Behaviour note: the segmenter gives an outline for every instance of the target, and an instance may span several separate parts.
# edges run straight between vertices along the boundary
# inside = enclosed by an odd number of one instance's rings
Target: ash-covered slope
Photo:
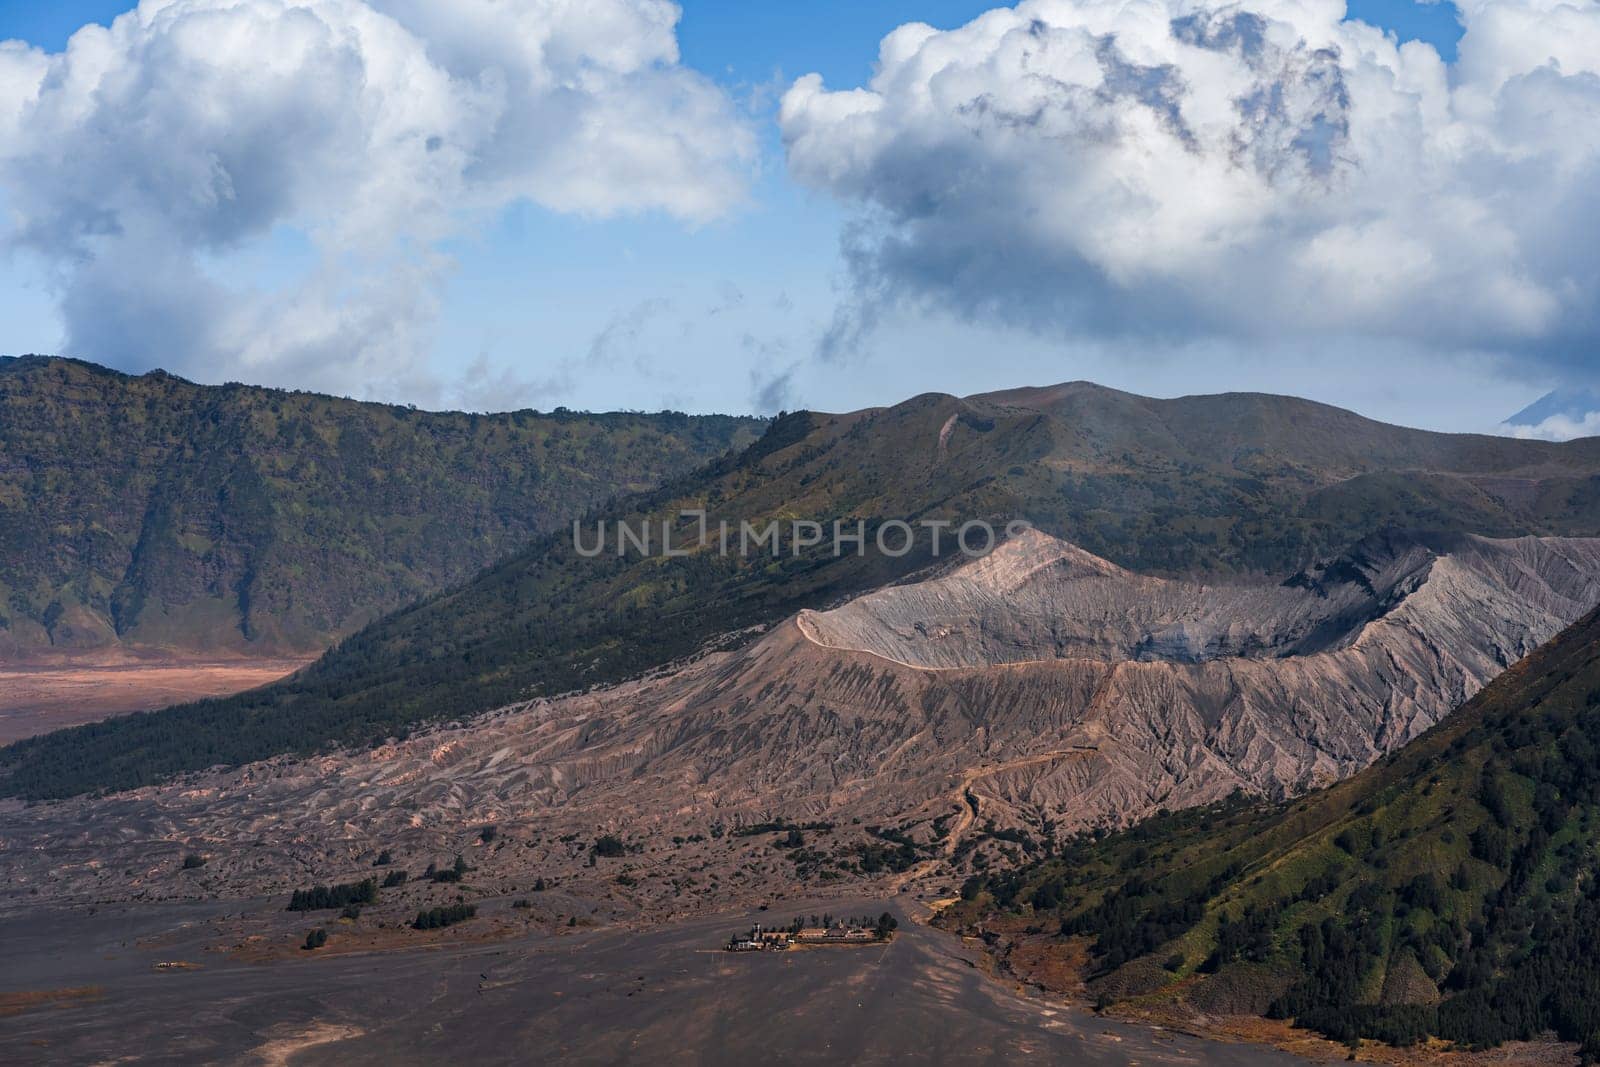
[[[832,611],[801,613],[750,644],[635,683],[530,705],[372,750],[308,761],[259,764],[186,783],[18,813],[0,864],[22,865],[68,846],[99,866],[142,840],[259,841],[288,855],[318,840],[381,842],[453,832],[488,821],[584,834],[617,828],[647,840],[784,817],[938,829],[926,846],[946,863],[962,863],[962,838],[1017,827],[1034,834],[1127,823],[1155,812],[1219,800],[1238,789],[1279,798],[1354,773],[1427,729],[1600,598],[1600,539],[1382,536],[1288,583],[1211,585],[1138,577],[1041,533],[1030,533],[941,578],[869,594]],[[1186,641],[1151,640],[1182,625]]]
[[[1366,539],[1347,554],[1278,583],[1213,584],[1136,575],[1038,531],[1029,531],[1000,550],[943,578],[875,591],[829,612],[801,612],[800,625],[821,645],[859,649],[916,667],[971,667],[1059,658],[1197,663],[1234,658],[1259,659],[1291,657],[1350,647],[1376,622],[1471,640],[1467,630],[1476,625],[1493,629],[1499,645],[1524,643],[1528,632],[1544,632],[1589,606],[1597,596],[1593,575],[1600,562],[1596,539],[1490,539],[1464,535],[1422,535],[1388,532]],[[1504,619],[1486,617],[1495,608],[1508,611]]]
[[[1044,862],[969,881],[945,923],[1050,932],[997,945],[1022,978],[1049,986],[1085,962],[1097,1002],[1156,1007],[1165,1021],[1185,1029],[1221,1014],[1265,1014],[1358,1047],[1362,1037],[1410,1047],[1432,1037],[1471,1049],[1556,1036],[1577,1049],[1539,1048],[1539,1062],[1600,1062],[1600,869],[1600,612],[1596,610],[1507,671],[1425,737],[1345,783],[1287,806],[1236,806],[1160,819],[1103,840],[1080,839]],[[1084,940],[1074,949],[1056,942],[1056,932]],[[1473,1060],[1511,1062],[1519,1057],[1482,1053]]]
[[[934,779],[991,768],[969,784],[1009,821],[1049,819],[1062,826],[1128,822],[1154,810],[1213,800],[1237,788],[1279,796],[1351,773],[1423,731],[1600,599],[1600,540],[1379,537],[1345,557],[1282,585],[1209,585],[1136,576],[1041,533],[1032,532],[941,579],[877,591],[829,612],[805,612],[684,696],[654,731],[636,773],[677,765],[726,782],[758,782],[826,809],[836,788],[868,795],[902,782],[920,799]]]

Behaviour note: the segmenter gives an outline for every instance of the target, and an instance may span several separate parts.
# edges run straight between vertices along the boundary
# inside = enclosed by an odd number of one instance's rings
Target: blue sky
[[[1259,346],[1236,331],[1198,340],[1065,329],[1047,315],[946,311],[939,288],[924,289],[879,315],[867,341],[845,360],[818,359],[818,344],[864,284],[861,269],[842,258],[840,241],[862,209],[847,193],[797,178],[775,121],[779,97],[802,75],[817,71],[830,91],[863,86],[873,77],[880,39],[903,23],[926,22],[943,31],[961,26],[994,5],[941,0],[783,4],[755,0],[683,0],[677,38],[682,65],[716,82],[756,139],[745,194],[733,209],[709,220],[648,208],[598,216],[517,197],[437,242],[451,264],[438,275],[438,307],[424,329],[432,385],[411,398],[355,380],[339,390],[440,404],[753,410],[802,405],[836,410],[891,402],[927,389],[964,393],[1083,377],[1155,396],[1235,388],[1298,393],[1350,406],[1377,417],[1447,429],[1487,429],[1558,382],[1565,369],[1511,374],[1493,351],[1454,353],[1445,368],[1414,338],[1371,334],[1334,352],[1309,337]],[[64,323],[58,271],[77,269],[34,248],[0,260],[0,352],[60,351],[70,331]],[[133,5],[105,0],[65,0],[48,4],[0,0],[0,35],[57,53],[85,22],[105,23]],[[204,264],[218,276],[244,288],[267,288],[305,268],[316,255],[293,226],[279,226]],[[1434,47],[1451,62],[1462,29],[1452,5],[1360,0],[1350,5],[1350,16]],[[137,371],[152,357],[128,355],[111,342],[102,350],[70,353]],[[179,368],[192,376],[252,380],[250,366],[221,362],[207,375],[202,362]],[[1329,359],[1349,359],[1349,373],[1328,373]],[[262,373],[273,384],[298,384],[289,373]],[[452,385],[466,375],[485,387]],[[10,197],[0,182],[0,210]]]
[[[718,80],[734,84],[762,82],[775,74],[791,78],[815,70],[834,84],[859,84],[870,75],[879,39],[904,22],[923,21],[944,29],[962,23],[996,5],[948,0],[867,0],[789,4],[760,0],[687,0],[678,32],[685,62]],[[123,0],[0,0],[0,39],[21,39],[53,51],[60,49],[73,32],[86,23],[108,24],[115,16],[136,6]],[[1350,15],[1391,30],[1405,39],[1422,39],[1452,53],[1460,31],[1450,3],[1421,4],[1391,0],[1359,0],[1348,5]]]

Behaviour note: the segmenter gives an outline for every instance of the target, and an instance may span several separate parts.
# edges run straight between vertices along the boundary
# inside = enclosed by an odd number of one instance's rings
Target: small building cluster
[[[747,934],[737,934],[731,937],[725,947],[727,951],[736,952],[759,951],[781,951],[797,945],[816,944],[854,944],[873,943],[887,940],[894,926],[881,920],[877,925],[851,924],[839,919],[824,926],[802,926],[798,922],[790,927],[780,929],[768,928],[756,923]]]

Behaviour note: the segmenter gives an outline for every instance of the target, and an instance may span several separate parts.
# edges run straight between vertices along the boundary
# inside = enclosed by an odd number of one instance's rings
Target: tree
[[[327,940],[327,934],[325,930],[321,928],[316,928],[308,931],[303,947],[304,950],[314,950],[323,946]]]
[[[886,938],[897,929],[898,923],[893,915],[886,911],[877,919],[876,934],[881,939]]]
[[[185,856],[182,862],[182,869],[187,870],[203,867],[207,862],[206,858],[198,854],[190,853]]]
[[[378,884],[374,878],[368,878],[360,882],[326,886],[316,886],[310,889],[294,891],[287,909],[291,911],[306,911],[332,909],[341,909],[352,904],[360,905],[376,903],[378,898]]]
[[[477,913],[475,905],[459,903],[452,905],[437,907],[420,911],[412,924],[414,929],[425,930],[446,927],[471,918]]]
[[[465,861],[462,855],[458,853],[451,867],[440,870],[434,864],[430,864],[428,875],[431,881],[438,883],[449,883],[460,882],[464,874],[471,870]]]

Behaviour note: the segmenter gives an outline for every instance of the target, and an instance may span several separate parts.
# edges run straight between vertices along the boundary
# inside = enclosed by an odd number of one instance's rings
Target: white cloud
[[[1600,411],[1593,411],[1577,417],[1566,415],[1553,415],[1536,424],[1523,424],[1503,423],[1499,428],[1500,433],[1518,438],[1551,441],[1565,441],[1577,438],[1600,436]]]
[[[724,214],[742,198],[755,150],[754,135],[721,90],[677,62],[677,5],[661,0],[147,0],[107,28],[87,26],[57,55],[12,42],[0,45],[0,183],[13,220],[7,243],[40,257],[56,288],[72,354],[130,367],[161,366],[208,380],[229,376],[382,395],[427,391],[424,349],[450,263],[441,245],[519,198],[586,217],[659,210],[696,224]],[[309,248],[297,270],[242,275],[237,262],[288,232],[303,236]]]
[[[1403,43],[1346,16],[1340,0],[1027,0],[948,31],[904,25],[884,39],[870,86],[831,92],[815,74],[799,79],[784,96],[779,115],[791,174],[858,209],[842,240],[854,289],[823,340],[823,356],[843,353],[892,305],[947,308],[974,320],[1026,325],[1047,335],[1131,339],[1212,337],[1265,347],[1319,335],[1425,345],[1442,353],[1498,351],[1544,377],[1593,373],[1600,348],[1600,259],[1593,247],[1600,216],[1600,5],[1589,0],[1496,0],[1461,4],[1465,31],[1453,69],[1427,44]]]

